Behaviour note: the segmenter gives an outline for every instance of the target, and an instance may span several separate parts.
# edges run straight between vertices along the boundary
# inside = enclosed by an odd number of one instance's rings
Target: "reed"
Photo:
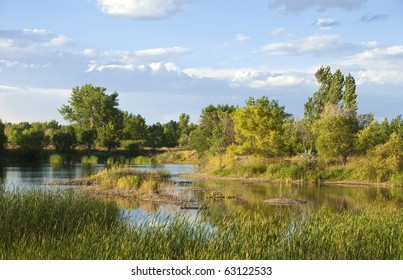
[[[86,164],[97,164],[98,162],[98,157],[94,155],[90,155],[92,156],[83,156],[81,159],[81,163]]]
[[[238,212],[220,217],[212,218],[207,214],[190,221],[184,211],[172,216],[165,216],[161,214],[134,225],[122,218],[119,208],[114,203],[101,201],[72,191],[64,192],[54,192],[32,191],[17,193],[2,191],[0,195],[0,259],[198,259],[389,259],[403,259],[403,214],[399,205],[380,206],[374,205],[363,208],[337,212],[324,208],[310,214],[295,213],[288,216],[278,214],[267,217],[263,211],[251,212]]]

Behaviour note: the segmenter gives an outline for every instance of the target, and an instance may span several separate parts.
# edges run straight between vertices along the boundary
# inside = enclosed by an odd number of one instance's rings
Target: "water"
[[[327,185],[318,186],[310,184],[254,183],[245,183],[230,181],[198,181],[190,182],[179,177],[178,174],[194,172],[193,166],[188,164],[166,164],[162,165],[133,165],[132,168],[151,171],[162,170],[168,171],[178,183],[175,189],[175,193],[194,201],[196,205],[206,206],[210,215],[218,216],[224,215],[230,211],[252,211],[263,208],[268,215],[281,212],[285,214],[296,211],[308,214],[323,206],[337,210],[364,206],[370,204],[386,204],[391,202],[401,203],[403,199],[403,188],[362,187]],[[45,163],[41,164],[17,165],[0,166],[0,176],[7,189],[48,188],[54,188],[54,186],[44,186],[44,183],[70,180],[89,176],[104,168],[104,164],[86,164],[76,163],[65,165],[55,165]],[[157,212],[162,218],[172,215],[181,210],[179,206],[140,201],[133,199],[116,199],[116,203],[124,210],[126,216],[136,222],[146,219],[152,219]],[[272,198],[289,198],[303,200],[306,204],[290,206],[277,206],[269,205],[263,201]],[[207,199],[205,197],[214,194],[227,197],[226,199]],[[191,218],[197,216],[198,210],[186,210],[187,213]]]

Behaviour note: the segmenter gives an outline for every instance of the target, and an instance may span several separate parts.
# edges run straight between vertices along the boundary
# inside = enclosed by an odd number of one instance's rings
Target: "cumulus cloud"
[[[311,23],[313,24],[312,25],[317,27],[321,29],[330,29],[332,27],[339,25],[339,22],[337,20],[330,18],[320,18]]]
[[[300,12],[306,9],[315,8],[322,11],[331,8],[339,8],[349,10],[360,8],[367,0],[302,0],[270,0],[268,5],[272,8],[278,9],[279,11],[287,13],[288,12],[294,12],[292,13]]]
[[[100,10],[104,13],[113,16],[122,17],[126,17],[134,19],[161,19],[182,11],[190,4],[195,0],[128,0],[124,1],[118,0],[97,0]]]
[[[161,63],[179,55],[183,55],[189,53],[192,49],[181,47],[173,47],[169,48],[158,48],[130,51],[119,51],[113,50],[105,51],[101,51],[93,49],[86,49],[82,51],[81,55],[91,60],[90,61],[85,72],[87,73],[95,71],[112,70],[116,70],[133,71],[140,70],[142,71],[149,68],[144,66],[146,64],[153,65],[153,63]],[[168,63],[170,69],[172,69],[172,65]],[[151,66],[152,70],[155,66]]]

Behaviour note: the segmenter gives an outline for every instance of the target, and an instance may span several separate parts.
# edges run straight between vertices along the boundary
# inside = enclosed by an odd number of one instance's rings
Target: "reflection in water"
[[[167,164],[165,165],[137,165],[132,168],[151,171],[160,170],[167,170],[178,183],[172,192],[188,200],[193,200],[196,204],[206,206],[207,210],[200,211],[202,216],[217,217],[225,216],[230,212],[238,211],[248,213],[262,212],[266,215],[291,215],[297,213],[304,216],[324,206],[337,211],[375,203],[379,204],[393,202],[403,204],[403,188],[353,187],[346,187],[327,185],[321,186],[309,184],[261,183],[246,183],[230,181],[195,181],[191,183],[177,177],[178,174],[193,172],[193,165]],[[68,180],[90,176],[105,167],[101,164],[89,164],[74,163],[65,165],[57,165],[45,164],[0,166],[0,174],[7,189],[12,189],[17,186],[21,189],[39,186],[43,188],[55,188],[53,187],[44,187],[42,183]],[[190,219],[197,217],[198,210],[181,210],[179,206],[169,205],[159,205],[154,203],[135,200],[136,199],[113,199],[124,211],[124,216],[130,218],[135,224],[152,219],[162,221],[173,218],[178,212],[186,212]],[[306,201],[304,205],[278,206],[266,204],[262,201],[274,198],[288,198]],[[214,198],[210,193],[220,193],[221,198]]]

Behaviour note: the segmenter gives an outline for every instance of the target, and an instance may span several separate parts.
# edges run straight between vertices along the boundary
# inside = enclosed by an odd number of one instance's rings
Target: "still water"
[[[160,170],[167,170],[177,182],[175,192],[189,200],[194,201],[195,205],[204,205],[212,215],[224,215],[230,211],[252,211],[263,208],[269,215],[275,213],[282,212],[286,213],[294,211],[310,213],[323,206],[337,210],[363,206],[374,203],[378,204],[397,203],[401,205],[403,200],[403,188],[360,187],[331,185],[296,184],[274,183],[247,183],[228,181],[195,180],[193,182],[179,178],[177,175],[184,173],[192,173],[194,169],[193,165],[185,164],[165,164],[161,165],[133,165],[132,168],[151,171]],[[44,183],[70,180],[85,177],[93,174],[104,168],[104,164],[88,164],[74,163],[66,165],[54,165],[47,163],[42,164],[12,165],[0,166],[0,179],[8,190],[36,188],[56,188],[52,186],[44,186]],[[125,210],[126,215],[136,220],[152,217],[156,212],[163,219],[181,210],[179,206],[140,201],[133,199],[114,199],[119,206]],[[302,200],[307,202],[301,205],[287,206],[277,206],[269,205],[263,201],[274,198],[288,198]],[[207,199],[205,198],[217,194],[227,199]],[[194,216],[198,210],[188,210],[189,216]]]

